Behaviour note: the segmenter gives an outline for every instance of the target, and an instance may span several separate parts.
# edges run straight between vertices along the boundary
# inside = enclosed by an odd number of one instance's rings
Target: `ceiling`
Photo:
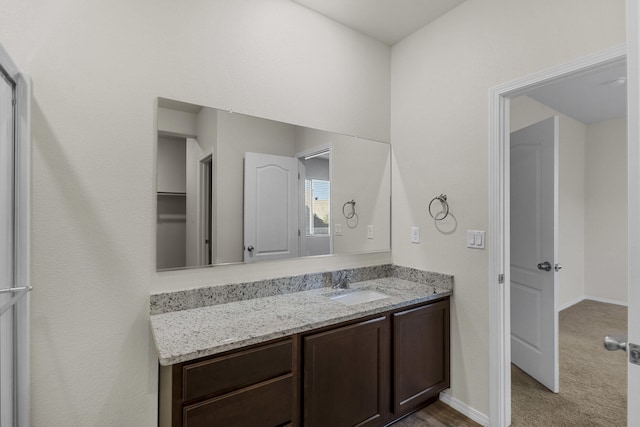
[[[363,33],[388,45],[394,44],[463,3],[466,0],[292,0],[329,18]]]
[[[588,124],[619,118],[626,116],[626,61],[593,70],[574,77],[559,80],[528,92],[524,94],[541,103],[581,122]],[[619,80],[623,77],[624,81]]]

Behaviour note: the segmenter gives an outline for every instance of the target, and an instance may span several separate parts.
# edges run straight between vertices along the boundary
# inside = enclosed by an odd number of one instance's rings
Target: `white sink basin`
[[[367,289],[362,290],[358,290],[351,292],[330,297],[331,300],[335,301],[348,306],[384,299],[390,296],[378,291]]]

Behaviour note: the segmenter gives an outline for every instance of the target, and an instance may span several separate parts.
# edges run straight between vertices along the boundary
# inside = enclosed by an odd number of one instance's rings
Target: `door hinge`
[[[298,230],[298,237],[302,236],[301,235],[301,232],[299,228]]]
[[[298,173],[298,180],[300,180],[301,176],[299,172]]]
[[[503,284],[504,282],[504,274],[499,274],[498,277],[498,282],[499,284]]]

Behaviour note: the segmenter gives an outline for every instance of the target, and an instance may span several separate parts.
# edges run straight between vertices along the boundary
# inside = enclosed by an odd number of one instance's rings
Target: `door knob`
[[[254,246],[250,246],[246,249],[250,252],[253,252],[254,250]]]
[[[551,271],[552,267],[550,263],[547,261],[545,261],[545,262],[537,264],[537,268],[540,270],[549,271]]]
[[[604,340],[604,346],[607,350],[612,351],[622,350],[627,351],[627,337],[606,336]]]
[[[640,365],[640,346],[636,344],[626,342],[628,341],[626,336],[622,337],[612,336],[606,336],[604,340],[604,346],[607,350],[612,351],[623,350],[627,352],[629,358],[629,362],[633,364]]]

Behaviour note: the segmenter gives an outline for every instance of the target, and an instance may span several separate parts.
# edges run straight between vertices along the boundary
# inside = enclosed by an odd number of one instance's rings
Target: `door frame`
[[[295,153],[293,157],[297,158],[299,161],[304,158],[310,156],[324,152],[329,150],[329,170],[330,192],[330,205],[329,210],[330,214],[329,233],[329,255],[334,254],[334,244],[333,227],[334,219],[332,214],[333,206],[333,187],[332,183],[333,177],[333,164],[334,160],[333,155],[333,143],[326,143],[324,144],[320,144],[314,147]],[[300,233],[299,252],[299,256],[305,256],[302,252],[305,246],[302,241],[305,239],[304,232],[302,225],[303,214],[304,210],[305,177],[300,177],[299,188],[299,200],[298,202],[300,206],[299,221],[298,225]]]
[[[15,286],[31,289],[30,274],[30,178],[31,124],[30,120],[31,100],[31,80],[29,76],[21,72],[0,43],[0,66],[16,84],[15,103],[15,178],[14,208],[15,212],[14,224],[15,234],[14,238],[15,252]],[[25,291],[22,296],[15,304],[15,323],[16,341],[15,346],[16,362],[15,366],[17,407],[16,408],[17,425],[21,427],[30,425],[30,312],[30,292]]]
[[[509,168],[510,154],[509,102],[511,98],[524,94],[528,90],[541,86],[553,80],[573,76],[609,64],[613,64],[627,59],[627,44],[622,44],[613,47],[494,87],[490,89],[489,172],[489,241],[494,243],[489,246],[489,416],[491,426],[505,427],[511,424],[511,391],[510,310],[510,289],[506,284],[510,283],[510,197]],[[629,182],[629,195],[640,187],[639,182]],[[638,144],[638,138],[631,138],[631,133],[628,138],[630,150]],[[630,159],[630,175],[632,163],[639,163],[638,158]],[[637,118],[628,111],[629,122]],[[631,216],[633,203],[629,203],[630,215]]]
[[[640,156],[640,26],[640,6],[638,0],[627,0],[627,40],[628,44],[627,61],[627,67],[628,165],[628,260],[628,299],[630,308],[637,304],[640,300],[640,267],[636,261],[640,258],[640,220]],[[627,396],[632,399],[640,396],[640,366],[628,363],[628,387]],[[640,310],[635,309],[629,311],[628,322],[628,342],[639,343],[640,339]],[[628,405],[627,414],[627,425],[640,425],[640,409],[635,405]]]
[[[197,221],[198,225],[198,237],[200,240],[197,246],[198,250],[198,258],[200,265],[209,265],[214,264],[215,259],[213,222],[214,214],[213,209],[214,187],[214,158],[213,151],[211,150],[201,157],[198,164],[198,217]],[[209,239],[207,255],[207,244],[203,238],[204,235]],[[207,184],[208,177],[211,181]]]

